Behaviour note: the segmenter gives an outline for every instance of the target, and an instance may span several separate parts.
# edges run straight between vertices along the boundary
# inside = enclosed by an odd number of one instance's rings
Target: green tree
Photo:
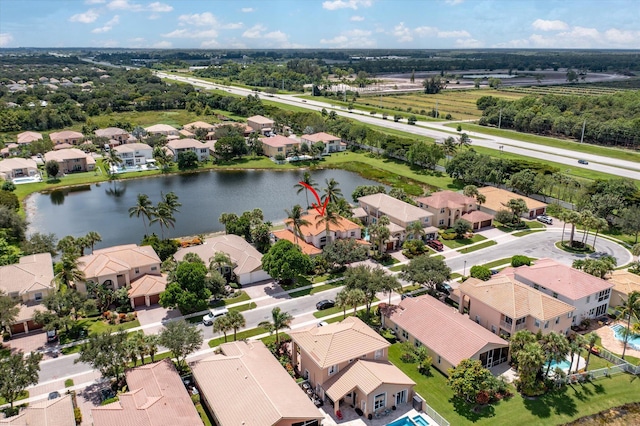
[[[535,335],[528,330],[527,329],[518,331],[511,337],[510,342],[510,350],[512,363],[517,370],[518,362],[518,355],[524,348],[527,344],[532,343],[537,341]]]
[[[425,79],[422,84],[424,88],[424,93],[429,94],[437,94],[446,87],[446,81],[439,76],[434,75],[430,78]]]
[[[413,221],[405,229],[408,235],[409,235],[415,240],[422,240],[422,238],[425,234],[425,232],[422,223],[419,221]]]
[[[298,238],[304,238],[301,229],[304,226],[309,226],[311,223],[302,217],[306,214],[305,213],[300,205],[296,203],[293,207],[291,211],[285,209],[287,216],[286,222],[292,226],[293,230],[295,244],[299,243],[298,242]]]
[[[138,193],[137,198],[137,202],[135,206],[129,208],[129,217],[135,216],[139,218],[142,217],[143,222],[145,229],[145,235],[148,234],[147,225],[147,220],[151,221],[155,214],[153,205],[147,194]]]
[[[442,259],[431,257],[427,255],[422,255],[411,259],[408,264],[404,265],[402,269],[401,276],[405,280],[424,285],[433,290],[439,285],[450,279],[451,275],[451,270]]]
[[[458,138],[458,147],[461,148],[468,148],[471,144],[471,140],[467,133],[461,133],[459,137]]]
[[[355,316],[357,311],[357,307],[366,302],[366,297],[365,292],[359,288],[353,288],[349,289],[345,287],[340,293],[344,292],[344,306],[353,307],[353,315]]]
[[[167,324],[160,334],[159,343],[171,351],[176,358],[178,367],[186,368],[186,357],[200,348],[203,342],[202,330],[198,329],[195,325],[192,325],[181,319],[180,320],[172,321]]]
[[[454,222],[453,226],[453,230],[454,230],[458,239],[463,238],[467,233],[472,231],[472,227],[471,225],[467,220],[463,219],[459,219]]]
[[[375,245],[379,255],[383,254],[385,250],[385,246],[386,242],[390,237],[390,231],[388,227],[390,221],[387,216],[380,216],[375,224],[370,224],[368,228],[371,240],[375,242]]]
[[[54,160],[50,160],[45,163],[45,170],[47,174],[48,179],[50,179],[54,178],[58,175],[59,171],[59,163]]]
[[[567,338],[564,336],[553,331],[543,336],[541,344],[542,348],[547,357],[546,361],[547,365],[545,377],[549,374],[550,367],[553,362],[559,362],[565,359],[570,350],[569,344]]]
[[[325,179],[326,186],[323,194],[320,200],[324,203],[328,197],[329,203],[335,203],[341,198],[343,198],[342,191],[339,187],[339,183],[335,179],[331,178],[332,179]]]
[[[638,244],[638,236],[640,233],[640,206],[636,205],[623,209],[619,216],[615,222],[624,232],[635,236],[634,244]]]
[[[160,167],[162,172],[164,173],[168,172],[173,164],[173,157],[166,151],[164,147],[158,145],[154,147],[153,152],[153,157],[156,162]]]
[[[214,320],[213,327],[213,333],[223,333],[224,337],[224,342],[227,343],[227,334],[232,328],[231,324],[229,320],[225,314],[224,316],[220,316]],[[234,339],[235,341],[235,336]]]
[[[456,367],[448,370],[449,376],[447,383],[451,388],[456,396],[471,404],[477,403],[482,393],[486,394],[490,397],[492,397],[497,387],[497,379],[488,369],[483,367],[481,362],[477,360],[463,359]]]
[[[517,357],[518,361],[518,371],[519,377],[516,384],[521,392],[525,395],[531,396],[539,394],[543,390],[541,384],[538,380],[538,376],[545,362],[546,358],[545,353],[542,347],[539,343],[534,341],[526,344],[518,353]]]
[[[0,382],[0,397],[10,404],[11,411],[13,409],[14,403],[26,388],[32,385],[37,385],[39,378],[40,362],[44,356],[39,353],[31,352],[28,356],[24,356],[22,352],[16,352],[0,358],[0,376],[2,379]]]
[[[122,379],[129,360],[126,347],[127,337],[127,333],[121,330],[116,333],[106,332],[90,336],[88,342],[81,346],[79,357],[74,360],[74,363],[85,362],[101,372],[102,376],[106,378],[115,378],[118,383]]]
[[[510,179],[507,181],[507,185],[516,190],[522,193],[527,196],[535,192],[535,180],[537,175],[538,174],[529,169],[525,169],[511,175]]]
[[[640,292],[634,291],[628,294],[627,299],[622,301],[622,304],[619,308],[621,314],[621,318],[626,318],[627,320],[626,331],[624,335],[624,345],[622,355],[622,359],[625,359],[625,356],[629,338],[631,334],[631,320],[633,319],[636,321],[640,320]]]
[[[322,256],[331,269],[342,269],[347,264],[354,262],[365,260],[367,257],[367,248],[353,239],[340,239],[329,242],[323,249]]]
[[[17,301],[7,295],[4,291],[0,289],[0,330],[2,333],[9,332],[10,334],[10,327],[15,321],[18,316],[20,309]]]
[[[241,313],[237,311],[231,310],[226,316],[229,322],[229,324],[234,333],[234,341],[236,340],[238,330],[246,326],[246,319]]]
[[[584,335],[585,343],[587,347],[587,356],[585,364],[585,371],[588,371],[589,364],[590,360],[590,356],[596,344],[599,339],[599,337],[596,332],[591,332]]]
[[[172,211],[171,207],[165,202],[159,202],[157,206],[154,210],[154,215],[150,222],[150,225],[156,223],[160,224],[162,237],[164,240],[164,229],[171,227],[171,228],[175,227],[175,218]]]
[[[118,167],[124,162],[122,158],[119,157],[117,151],[111,149],[105,157],[104,155],[102,160],[105,167],[108,175],[112,175],[112,171],[114,167]]]
[[[57,269],[58,271],[53,279],[69,288],[74,283],[85,280],[84,272],[79,268],[84,264],[78,260],[78,255],[75,253],[64,253],[62,256]]]
[[[507,203],[506,207],[510,209],[518,221],[519,221],[522,214],[528,211],[528,208],[525,201],[521,197],[516,199],[510,199]]]
[[[516,267],[523,266],[523,265],[530,266],[531,264],[531,260],[529,257],[522,255],[513,255],[511,259],[511,265],[512,267]]]
[[[198,157],[196,153],[192,151],[185,151],[178,154],[177,160],[178,170],[185,170],[196,169],[198,166]]]
[[[483,281],[488,281],[491,277],[492,276],[491,271],[489,268],[483,265],[475,265],[470,268],[469,274],[473,278],[479,279]]]
[[[286,283],[293,282],[297,276],[310,270],[311,266],[311,261],[308,255],[306,255],[294,244],[286,240],[278,240],[262,258],[263,269],[273,278]]]
[[[326,206],[324,210],[324,214],[315,216],[316,221],[316,228],[324,224],[325,230],[326,242],[328,243],[332,241],[331,228],[331,224],[338,228],[340,225],[340,221],[341,217],[338,212],[335,204],[331,204]]]
[[[286,329],[290,328],[290,325],[293,320],[293,316],[287,312],[282,311],[280,307],[274,307],[271,312],[271,321],[263,321],[258,324],[258,326],[267,329],[271,333],[275,332],[276,336],[276,342],[279,343],[279,330]]]
[[[57,236],[53,233],[45,234],[37,232],[32,234],[29,238],[21,243],[21,248],[25,255],[44,253],[50,253],[54,258],[58,253],[56,248],[57,242]]]

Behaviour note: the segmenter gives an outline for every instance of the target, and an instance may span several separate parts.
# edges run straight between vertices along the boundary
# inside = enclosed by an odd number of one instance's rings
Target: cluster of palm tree
[[[181,205],[178,201],[178,197],[173,191],[166,194],[161,193],[161,200],[155,207],[146,194],[138,194],[137,199],[137,204],[129,209],[129,217],[135,217],[142,218],[145,229],[145,234],[148,234],[147,221],[149,221],[149,225],[156,223],[160,224],[162,237],[164,240],[164,229],[175,227],[175,218],[174,214],[179,211]]]
[[[59,241],[56,247],[61,254],[60,260],[56,268],[57,272],[54,277],[54,281],[69,288],[73,283],[84,280],[84,274],[80,268],[83,264],[77,260],[84,255],[85,248],[91,248],[92,254],[94,249],[95,244],[102,241],[100,234],[94,231],[91,231],[84,236],[75,238],[71,236],[66,236]]]
[[[214,321],[213,326],[213,331],[219,333],[223,333],[225,344],[227,341],[227,334],[229,331],[233,331],[233,340],[236,341],[237,337],[237,331],[241,328],[246,327],[246,320],[240,312],[231,310],[225,315],[219,317]]]
[[[606,275],[614,270],[617,265],[617,260],[614,256],[606,255],[596,259],[577,259],[572,262],[572,267],[583,271],[599,278],[605,278]]]
[[[619,309],[621,312],[621,318],[626,318],[627,322],[626,329],[624,335],[622,358],[624,360],[629,338],[632,334],[631,329],[632,331],[631,321],[635,320],[637,326],[640,322],[640,292],[634,291],[629,294],[626,300],[623,300],[623,304]]]
[[[571,210],[564,210],[559,213],[558,218],[559,219],[564,222],[561,243],[564,243],[564,232],[567,223],[571,225],[570,240],[570,245],[572,246],[586,247],[588,243],[588,238],[590,230],[595,230],[592,246],[594,250],[598,233],[608,228],[608,223],[606,219],[595,216],[590,210],[584,210],[580,212]],[[576,224],[583,227],[583,232],[582,239],[579,241],[574,240]]]
[[[146,335],[141,330],[133,335],[133,337],[129,337],[126,341],[125,348],[126,355],[135,368],[139,359],[143,366],[145,363],[145,357],[150,356],[152,364],[155,360],[155,356],[158,351],[159,341],[160,336],[154,334]]]

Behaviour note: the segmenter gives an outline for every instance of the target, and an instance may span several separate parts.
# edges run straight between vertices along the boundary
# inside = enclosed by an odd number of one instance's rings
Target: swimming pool
[[[16,184],[34,183],[39,182],[42,180],[40,175],[34,175],[36,176],[19,177],[11,179],[13,183]]]
[[[423,417],[419,415],[414,417],[413,416],[413,420],[416,425],[421,426],[428,426],[429,424],[427,420]]]
[[[627,344],[631,348],[636,350],[640,350],[640,335],[635,334],[631,333],[628,339]],[[615,336],[619,341],[624,342],[624,334],[626,327],[620,324],[616,324],[611,327]]]
[[[408,416],[403,417],[394,421],[394,422],[388,424],[385,426],[428,426],[429,422],[425,418],[420,415],[418,415],[411,418]]]

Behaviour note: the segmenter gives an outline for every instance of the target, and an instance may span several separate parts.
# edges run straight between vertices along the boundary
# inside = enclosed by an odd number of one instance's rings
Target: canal
[[[165,230],[165,236],[174,237],[214,232],[225,230],[218,220],[222,213],[240,213],[257,208],[262,209],[266,221],[279,222],[286,217],[285,209],[290,209],[295,204],[306,205],[305,192],[298,194],[294,186],[302,177],[304,171],[273,171],[252,170],[248,171],[216,171],[107,182],[45,193],[35,193],[26,200],[27,219],[29,223],[28,232],[54,233],[59,238],[69,235],[81,236],[90,231],[97,231],[103,239],[95,248],[131,243],[140,243],[145,233],[142,218],[129,217],[128,209],[135,205],[138,193],[147,194],[154,204],[160,201],[161,193],[176,192],[182,205],[175,215],[176,220],[175,229]],[[327,169],[312,172],[312,177],[321,191],[326,186],[325,179],[335,178],[347,201],[352,202],[351,194],[358,185],[378,184],[353,173],[341,170]],[[160,227],[155,223],[149,230],[160,235]],[[309,194],[309,202],[315,199]]]

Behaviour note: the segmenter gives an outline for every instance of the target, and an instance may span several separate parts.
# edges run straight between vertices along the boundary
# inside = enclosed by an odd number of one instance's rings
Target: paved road
[[[471,135],[473,144],[498,150],[501,145],[503,151],[558,163],[573,167],[579,167],[633,179],[640,180],[640,163],[615,159],[589,154],[584,154],[564,149],[547,147],[502,137],[495,137],[473,132],[466,132]],[[292,95],[279,95],[263,98],[272,101],[318,111],[323,109],[334,110],[339,115],[351,118],[364,123],[381,126],[435,139],[443,139],[452,135],[453,129],[443,127],[444,123],[426,122],[418,121],[414,126],[390,120],[383,120],[380,114],[372,115],[365,111],[355,109],[349,112],[320,100],[304,100]],[[180,81],[208,89],[219,89],[238,95],[244,96],[256,93],[252,90],[210,83],[203,80],[191,77],[184,77],[162,72],[157,72],[159,77]],[[577,163],[577,159],[585,158],[591,162],[587,165],[581,165]]]

